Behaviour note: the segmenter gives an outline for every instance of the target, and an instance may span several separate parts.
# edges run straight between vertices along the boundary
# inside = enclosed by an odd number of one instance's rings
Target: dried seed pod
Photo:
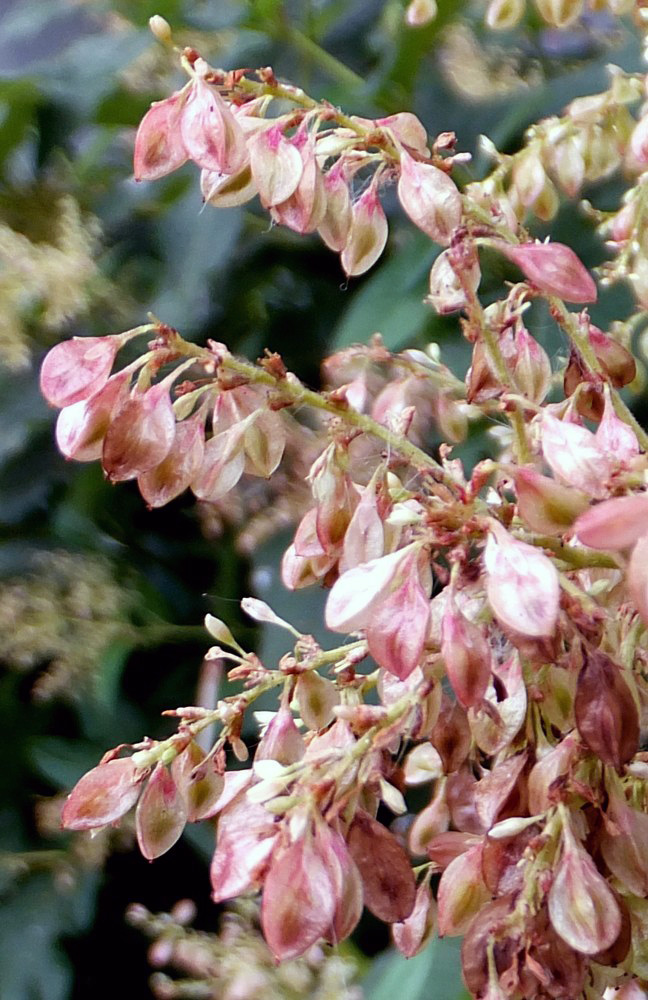
[[[632,759],[639,746],[639,719],[637,706],[620,667],[608,656],[599,650],[585,650],[585,661],[578,678],[574,708],[579,734],[592,753],[605,763],[617,768]]]

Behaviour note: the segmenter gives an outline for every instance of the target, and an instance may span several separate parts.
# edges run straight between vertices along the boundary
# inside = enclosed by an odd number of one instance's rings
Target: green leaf
[[[412,959],[406,959],[398,952],[391,950],[377,957],[362,984],[364,995],[370,1000],[392,1000],[396,997],[401,997],[405,1000],[446,1000],[470,1000],[461,977],[460,955],[461,939],[455,938],[441,939],[436,936],[425,949]]]

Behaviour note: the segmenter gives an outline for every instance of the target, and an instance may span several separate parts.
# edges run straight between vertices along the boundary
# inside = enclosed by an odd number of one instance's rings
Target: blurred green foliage
[[[160,711],[193,700],[206,639],[199,624],[206,610],[221,616],[269,661],[285,651],[275,633],[255,632],[239,618],[238,598],[250,590],[275,595],[281,538],[260,547],[251,566],[238,556],[232,531],[206,538],[192,499],[183,498],[161,511],[147,512],[133,484],[110,487],[95,466],[66,465],[52,445],[53,417],[37,393],[37,368],[44,349],[67,335],[114,332],[142,322],[148,309],[197,340],[212,337],[253,358],[267,345],[314,386],[323,354],[381,332],[389,348],[439,341],[444,360],[462,372],[468,359],[454,320],[436,317],[422,302],[435,249],[392,208],[390,250],[375,271],[347,288],[335,257],[316,241],[273,227],[257,208],[202,212],[196,176],[190,167],[155,185],[135,185],[130,164],[134,128],[152,100],[167,94],[179,81],[177,70],[146,28],[151,13],[169,18],[179,43],[195,45],[213,63],[229,67],[273,64],[277,74],[361,116],[413,109],[431,134],[452,128],[461,148],[476,152],[477,133],[487,131],[502,148],[515,148],[527,123],[561,108],[569,97],[604,87],[605,62],[630,66],[638,57],[632,37],[595,22],[551,50],[538,24],[504,42],[509,84],[492,69],[502,57],[482,47],[478,25],[464,28],[475,53],[474,93],[453,89],[445,27],[470,9],[458,0],[440,0],[438,21],[418,31],[405,28],[401,0],[85,0],[48,0],[39,4],[5,0],[0,13],[0,519],[0,659],[0,713],[8,762],[0,772],[0,1000],[30,1000],[147,995],[144,944],[121,923],[125,904],[137,898],[152,908],[168,908],[181,896],[197,896],[203,926],[215,926],[204,867],[212,844],[209,828],[197,831],[151,869],[129,848],[129,831],[80,847],[59,832],[49,799],[69,787],[110,746],[172,731]],[[381,1000],[397,992],[408,1000],[424,1000],[431,979],[445,982],[444,1000],[461,996],[456,948],[436,941],[412,963],[382,955],[367,979],[367,995]],[[309,630],[319,617],[320,592],[273,598],[277,611]],[[588,264],[600,260],[600,247],[572,208],[558,222]],[[601,323],[624,302],[618,292],[604,295],[596,319]],[[372,954],[387,943],[372,923],[359,941]],[[479,175],[486,167],[477,154],[465,177]],[[469,458],[487,447],[479,436],[467,445]],[[486,281],[498,286],[503,276],[494,269]],[[123,985],[125,963],[138,968]]]

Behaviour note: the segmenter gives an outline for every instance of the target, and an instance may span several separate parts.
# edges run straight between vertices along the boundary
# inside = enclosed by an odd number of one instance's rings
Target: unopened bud
[[[516,26],[523,16],[525,9],[525,0],[491,0],[487,10],[485,19],[488,27],[493,30],[507,30]]]
[[[166,45],[172,43],[172,33],[171,28],[167,20],[160,15],[153,15],[149,20],[149,28],[151,32],[157,40]]]
[[[550,24],[558,28],[563,28],[573,23],[581,15],[583,8],[583,0],[535,0],[536,7],[543,18]]]
[[[596,286],[591,276],[572,249],[563,244],[557,243],[526,243],[513,246],[498,241],[497,247],[505,256],[517,265],[527,278],[543,292],[560,297],[567,302],[578,303],[596,302],[597,294]]]
[[[406,23],[411,27],[423,27],[429,24],[436,18],[438,11],[436,0],[411,0],[406,10],[405,17]]]

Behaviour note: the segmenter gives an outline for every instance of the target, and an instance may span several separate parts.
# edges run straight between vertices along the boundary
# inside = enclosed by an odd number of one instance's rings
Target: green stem
[[[357,89],[366,86],[363,78],[356,73],[299,29],[291,25],[284,20],[281,26],[281,34],[283,39],[288,41],[294,48],[309,59],[331,78],[338,81],[342,86]]]
[[[538,547],[551,550],[557,557],[575,569],[588,568],[607,568],[620,569],[619,563],[614,557],[606,553],[584,548],[577,548],[564,545],[558,538],[551,536],[528,535],[525,533],[523,537],[526,542]]]

